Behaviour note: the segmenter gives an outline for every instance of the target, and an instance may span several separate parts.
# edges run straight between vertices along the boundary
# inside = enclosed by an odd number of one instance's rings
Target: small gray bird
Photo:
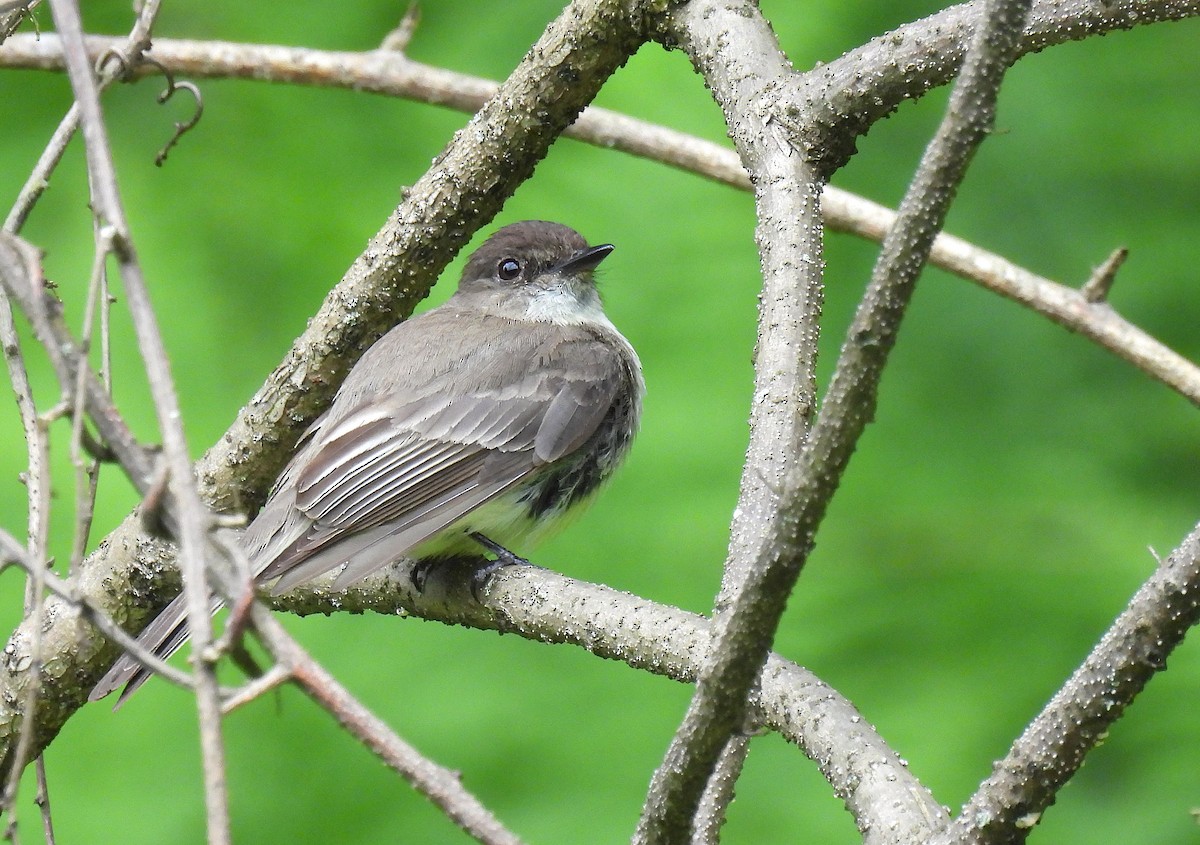
[[[590,247],[576,231],[555,223],[528,220],[501,228],[468,259],[457,292],[444,304],[395,327],[372,346],[350,372],[328,411],[306,434],[260,513],[246,529],[243,543],[259,583],[270,583],[275,595],[341,567],[333,588],[344,588],[389,563],[406,558],[430,565],[442,559],[531,544],[572,507],[587,500],[625,457],[638,424],[644,387],[638,355],[604,314],[592,271],[614,248],[609,244]],[[149,624],[138,639],[158,654],[169,655],[188,638],[182,595]],[[94,701],[125,683],[118,707],[149,675],[129,656],[122,656],[91,692]]]

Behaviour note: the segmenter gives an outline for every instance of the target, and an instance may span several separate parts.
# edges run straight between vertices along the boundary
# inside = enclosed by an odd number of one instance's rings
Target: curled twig
[[[185,133],[191,130],[199,121],[203,113],[203,97],[197,85],[187,80],[177,81],[171,71],[161,63],[149,56],[144,56],[142,61],[156,68],[166,77],[167,87],[157,96],[157,102],[161,105],[171,99],[177,90],[184,90],[191,94],[195,103],[194,112],[188,120],[174,123],[174,133],[155,157],[155,165],[161,167],[165,161],[170,151]]]

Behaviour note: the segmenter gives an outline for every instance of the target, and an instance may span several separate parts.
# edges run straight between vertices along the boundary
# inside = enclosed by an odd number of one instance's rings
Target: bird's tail
[[[138,642],[157,657],[165,659],[179,649],[189,636],[187,620],[186,595],[180,594],[138,635]],[[143,666],[137,659],[127,653],[122,655],[108,672],[102,677],[89,694],[89,701],[99,700],[123,685],[123,689],[114,706],[114,710],[119,709],[128,697],[134,692],[151,676],[152,672]],[[214,614],[222,604],[214,597],[211,610]]]

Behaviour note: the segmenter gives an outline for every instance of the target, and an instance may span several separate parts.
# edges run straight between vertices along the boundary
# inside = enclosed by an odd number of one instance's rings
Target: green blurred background
[[[883,386],[879,416],[860,444],[779,632],[777,648],[847,694],[944,804],[957,809],[1152,570],[1200,517],[1196,409],[1115,358],[1027,311],[940,271],[926,272]],[[154,105],[158,80],[112,90],[105,102],[127,208],[172,358],[194,455],[217,439],[371,235],[467,116],[371,94],[204,80],[205,116],[159,170],[152,157],[188,104]],[[563,140],[489,228],[529,217],[559,220],[618,247],[602,279],[610,314],[642,354],[648,386],[643,431],[626,467],[584,520],[531,556],[547,567],[705,613],[717,588],[746,439],[758,273],[750,196],[646,161]],[[996,132],[976,159],[947,227],[1048,277],[1076,285],[1118,244],[1132,249],[1112,299],[1117,308],[1193,360],[1200,359],[1196,284],[1200,115],[1192,82],[1200,75],[1200,24],[1194,21],[1113,35],[1027,57],[1008,75]],[[512,828],[531,842],[612,843],[629,837],[649,778],[685,708],[690,689],[566,648],[408,619],[350,617],[288,620],[289,627],[362,699],[421,750],[450,767]],[[233,714],[226,724],[236,841],[464,842],[468,839],[292,689]],[[184,692],[153,682],[116,716],[103,704],[80,711],[46,754],[59,843],[199,843],[205,838],[194,710]],[[1191,809],[1200,805],[1200,652],[1194,639],[1183,646],[1048,811],[1034,842],[1198,842]],[[404,10],[392,2],[258,4],[166,2],[157,35],[359,50],[375,47]],[[807,759],[774,735],[755,739],[725,834],[727,843],[859,841],[852,821]],[[560,7],[559,0],[496,3],[426,0],[411,57],[451,69],[503,79]],[[603,88],[598,103],[724,143],[722,118],[684,56],[649,44]],[[917,2],[768,2],[762,5],[797,67],[807,68],[938,6]],[[66,78],[55,73],[0,72],[0,195],[8,206],[70,100]],[[76,324],[91,255],[81,150],[75,143],[23,234],[42,247]],[[834,183],[895,205],[946,100],[941,90],[875,127]],[[822,377],[824,381],[877,250],[848,236],[829,235]],[[0,505],[8,531],[24,529],[23,450],[12,406],[0,421]],[[117,397],[142,437],[156,437],[125,317],[116,309]],[[101,538],[136,501],[117,471],[105,470],[95,536]],[[72,492],[59,433],[55,553],[67,556]],[[85,14],[90,31],[127,32],[128,2],[90,2]],[[19,617],[20,575],[0,578],[4,631]],[[25,842],[39,837],[29,788],[21,813]],[[432,300],[451,292],[461,259],[447,271]],[[56,395],[34,354],[44,403]]]

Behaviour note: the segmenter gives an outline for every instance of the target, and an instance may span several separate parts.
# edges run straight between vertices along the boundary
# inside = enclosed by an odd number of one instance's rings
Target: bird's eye
[[[505,258],[500,260],[497,266],[497,274],[499,278],[504,281],[511,281],[519,277],[522,270],[522,266],[521,262],[513,258]]]

